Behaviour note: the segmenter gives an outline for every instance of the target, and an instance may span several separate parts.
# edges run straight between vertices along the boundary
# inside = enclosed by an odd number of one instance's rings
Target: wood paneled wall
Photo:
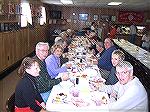
[[[46,39],[46,26],[40,26],[32,29],[30,28],[25,28],[17,31],[7,32],[1,32],[0,35],[0,72],[2,71],[16,62],[20,60],[24,57],[30,53],[34,51],[36,43],[40,41],[45,41]]]

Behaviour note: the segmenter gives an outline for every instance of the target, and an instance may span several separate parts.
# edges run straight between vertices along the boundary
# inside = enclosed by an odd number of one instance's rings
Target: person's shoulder
[[[117,49],[115,46],[111,46],[109,49],[109,51],[113,51]]]
[[[45,60],[46,61],[54,60],[55,59],[53,54],[49,55]]]
[[[144,88],[143,84],[140,82],[139,77],[138,79],[135,75],[133,79],[134,80],[131,80],[128,84],[128,86],[133,88],[137,91],[139,91],[143,88]]]
[[[37,61],[39,60],[37,56],[36,55],[31,58],[34,59]]]
[[[19,81],[18,85],[23,88],[25,88],[28,84],[29,86],[30,82],[29,79],[25,76]]]

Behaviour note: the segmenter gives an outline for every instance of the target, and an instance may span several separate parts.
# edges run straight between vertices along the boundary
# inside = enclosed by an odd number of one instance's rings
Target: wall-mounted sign
[[[144,18],[144,14],[141,12],[127,11],[120,11],[118,17],[118,21],[121,22],[136,22],[140,23],[143,22]]]

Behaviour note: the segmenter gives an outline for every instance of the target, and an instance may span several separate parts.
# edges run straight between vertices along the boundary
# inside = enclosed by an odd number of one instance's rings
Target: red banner
[[[139,23],[143,22],[144,18],[144,16],[143,12],[139,12],[127,11],[120,11],[118,17],[118,21],[121,22],[129,22],[127,23],[131,22],[135,22]]]

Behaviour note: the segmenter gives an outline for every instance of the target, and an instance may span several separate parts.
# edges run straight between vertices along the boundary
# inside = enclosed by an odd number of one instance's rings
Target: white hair
[[[48,46],[48,50],[49,48],[49,44],[46,42],[38,42],[36,45],[36,51],[40,49],[41,46]]]
[[[133,70],[133,66],[128,62],[127,61],[123,61],[117,65],[116,68],[118,67],[121,68],[127,68],[129,70]]]
[[[56,37],[54,41],[56,42],[54,43],[56,43],[61,40],[64,40],[60,37]]]

